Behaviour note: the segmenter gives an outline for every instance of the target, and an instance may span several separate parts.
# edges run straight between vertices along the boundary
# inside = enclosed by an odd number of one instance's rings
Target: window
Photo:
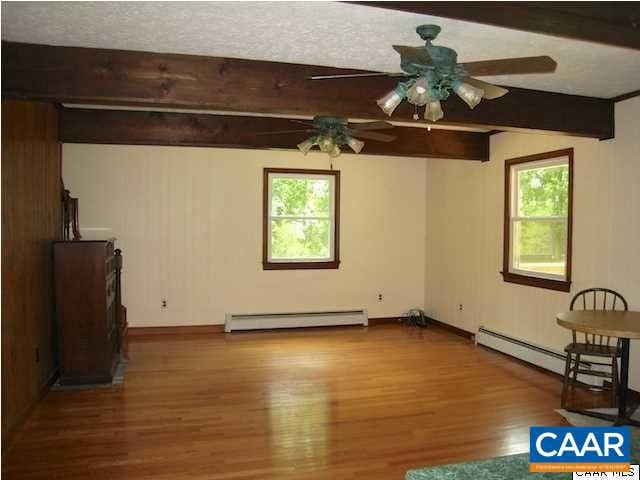
[[[508,160],[505,164],[505,211],[503,277],[504,281],[569,292],[571,281],[572,184],[573,174],[573,149],[568,149]]]
[[[340,172],[331,170],[308,170],[272,169],[266,168],[264,172],[263,241],[263,269],[337,269],[339,265],[339,216]]]

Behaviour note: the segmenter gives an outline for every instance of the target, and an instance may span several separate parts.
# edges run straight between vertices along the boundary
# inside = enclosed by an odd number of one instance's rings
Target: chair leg
[[[612,407],[615,407],[617,405],[618,383],[618,371],[617,358],[613,356],[612,363],[612,380],[611,389],[612,387],[611,395],[611,399]]]
[[[573,371],[573,380],[574,384],[577,383],[578,369],[579,371],[580,365],[580,358],[581,358],[580,354],[576,354],[574,370]]]
[[[572,360],[572,353],[567,353],[565,365],[565,372],[564,376],[562,393],[561,398],[561,408],[565,409],[566,403],[568,390],[570,379],[570,368]]]

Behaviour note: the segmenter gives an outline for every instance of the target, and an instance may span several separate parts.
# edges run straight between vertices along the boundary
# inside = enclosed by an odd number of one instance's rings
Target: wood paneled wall
[[[474,333],[480,325],[560,352],[571,339],[570,331],[557,325],[554,315],[568,309],[572,296],[581,289],[599,286],[611,288],[625,296],[631,310],[640,310],[640,250],[637,245],[640,234],[640,192],[638,188],[640,139],[640,97],[615,104],[617,132],[615,140],[601,141],[556,136],[501,133],[491,137],[491,161],[486,163],[427,161],[426,210],[426,259],[425,302],[428,314],[441,321]],[[567,148],[574,148],[574,188],[572,270],[571,293],[565,293],[504,282],[499,272],[502,268],[504,189],[504,159]],[[631,389],[640,390],[640,342],[632,342],[629,380]]]
[[[55,372],[54,332],[51,241],[61,237],[61,149],[57,139],[57,108],[51,104],[21,101],[2,100],[2,246],[2,432],[3,454],[15,430],[42,395]]]
[[[413,305],[423,305],[424,285],[425,167],[426,159],[345,154],[334,160],[334,167],[341,171],[340,234],[341,264],[339,270],[309,271],[265,271],[262,267],[262,182],[264,167],[326,169],[330,166],[330,157],[316,150],[305,156],[299,152],[237,149],[69,144],[63,144],[63,172],[66,186],[80,199],[80,228],[85,240],[115,236],[124,256],[123,301],[130,327],[184,326],[222,324],[227,312],[285,312],[347,310],[366,307],[370,317],[395,317]]]

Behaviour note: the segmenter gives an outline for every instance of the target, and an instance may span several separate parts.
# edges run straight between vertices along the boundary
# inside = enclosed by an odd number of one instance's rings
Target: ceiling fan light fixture
[[[352,137],[350,137],[347,143],[350,148],[357,154],[360,153],[363,148],[365,144],[366,143],[362,141]]]
[[[371,77],[389,77],[402,79],[393,90],[377,100],[377,105],[390,117],[404,99],[416,107],[413,114],[414,121],[419,119],[418,108],[433,103],[431,107],[426,107],[425,118],[436,121],[443,116],[440,104],[434,102],[447,100],[453,91],[472,109],[480,103],[482,99],[489,100],[497,99],[508,93],[508,89],[474,78],[478,76],[487,76],[538,73],[550,73],[556,70],[557,64],[550,56],[539,56],[497,59],[472,62],[458,63],[458,55],[455,49],[433,43],[441,30],[440,25],[419,25],[415,30],[424,42],[424,46],[393,45],[393,49],[400,55],[400,72],[387,73],[383,72],[373,72],[323,75],[308,77],[313,80],[320,80]]]
[[[332,137],[328,135],[323,135],[318,138],[318,139],[317,143],[321,151],[325,153],[329,153],[329,154],[333,151],[336,146],[336,145]]]
[[[292,134],[299,135],[305,133],[312,133],[312,136],[295,145],[305,156],[316,144],[321,152],[328,154],[332,158],[338,157],[347,144],[357,155],[363,148],[366,143],[355,136],[382,142],[390,142],[396,139],[395,136],[384,133],[378,133],[374,130],[394,128],[391,123],[384,121],[377,121],[361,122],[350,124],[348,119],[339,117],[315,115],[312,122],[294,119],[290,121],[304,125],[305,129],[300,129],[264,132],[259,132],[255,135]],[[406,89],[406,84],[401,86]]]
[[[473,86],[467,83],[460,82],[456,82],[453,86],[454,92],[472,109],[479,104],[483,97],[485,92],[481,89]]]
[[[335,158],[339,156],[341,154],[341,150],[338,145],[334,144],[332,149],[331,150],[327,152],[331,158]]]
[[[304,155],[308,155],[307,154],[313,146],[317,144],[317,137],[311,137],[298,144],[297,147]]]
[[[406,88],[402,84],[398,84],[394,89],[378,99],[377,103],[384,113],[390,116],[405,97],[407,92]]]
[[[429,90],[430,88],[429,83],[426,77],[421,77],[415,80],[407,92],[407,98],[408,102],[412,104],[417,106],[421,106],[426,105],[429,101]]]
[[[444,117],[444,113],[441,106],[441,102],[438,100],[427,103],[425,108],[424,117],[428,121],[435,122]]]

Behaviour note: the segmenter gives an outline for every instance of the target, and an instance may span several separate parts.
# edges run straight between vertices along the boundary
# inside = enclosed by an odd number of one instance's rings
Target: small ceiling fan
[[[416,28],[416,32],[425,42],[425,46],[414,47],[394,45],[393,49],[400,54],[401,60],[400,66],[403,72],[399,73],[370,73],[320,76],[308,77],[312,80],[321,80],[381,76],[398,77],[402,79],[393,90],[377,100],[377,104],[389,117],[399,104],[405,99],[416,107],[414,119],[418,119],[418,107],[425,106],[424,119],[435,122],[444,116],[440,102],[447,99],[453,90],[472,110],[483,98],[490,100],[501,97],[507,93],[507,89],[477,79],[471,76],[487,76],[536,73],[550,73],[556,70],[556,62],[548,56],[510,58],[457,64],[457,52],[450,48],[432,45],[432,41],[437,37],[442,29],[437,25],[421,25]]]
[[[301,124],[309,128],[258,133],[257,135],[268,135],[302,133],[314,133],[314,135],[297,145],[298,149],[306,155],[313,146],[317,145],[321,151],[326,153],[333,158],[339,156],[341,152],[340,146],[347,145],[357,154],[361,151],[365,143],[356,137],[377,141],[388,142],[395,140],[395,136],[377,132],[371,130],[389,129],[394,127],[389,122],[380,121],[357,123],[350,123],[344,118],[324,116],[315,116],[312,122],[297,120],[290,121]]]

